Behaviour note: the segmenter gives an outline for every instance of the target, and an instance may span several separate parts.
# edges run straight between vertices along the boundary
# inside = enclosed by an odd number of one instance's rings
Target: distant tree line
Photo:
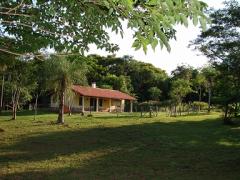
[[[116,31],[122,32],[118,11],[121,11],[120,18],[134,17],[129,22],[129,27],[137,29],[133,46],[137,49],[142,48],[145,52],[150,44],[154,50],[158,43],[170,49],[168,42],[176,34],[172,25],[180,23],[187,25],[186,21],[188,17],[196,24],[199,20],[203,27],[206,23],[206,19],[202,12],[205,5],[198,1],[192,1],[190,10],[187,2],[179,0],[179,4],[170,4],[166,5],[171,9],[164,22],[171,22],[168,26],[162,22],[156,22],[152,18],[159,19],[161,12],[148,17],[144,23],[141,18],[146,16],[139,8],[153,12],[165,3],[151,5],[145,2],[136,2],[128,6],[123,4],[112,4],[108,8],[107,4],[82,3],[84,9],[78,9],[72,5],[70,9],[60,8],[62,12],[55,11],[61,6],[65,7],[65,1],[58,4],[52,2],[51,13],[45,3],[40,1],[35,4],[29,1],[27,5],[23,3],[19,5],[16,1],[11,2],[1,2],[4,10],[0,19],[2,28],[0,48],[0,60],[1,88],[0,105],[1,109],[11,109],[13,113],[13,119],[16,119],[16,112],[30,102],[34,102],[34,107],[36,111],[39,97],[54,94],[60,101],[58,122],[63,123],[64,98],[71,89],[72,84],[87,85],[94,81],[99,87],[119,90],[135,96],[140,103],[152,101],[161,102],[166,106],[170,107],[171,112],[175,115],[190,106],[197,107],[198,112],[205,106],[209,113],[213,105],[223,109],[224,114],[223,118],[225,124],[231,124],[233,118],[239,117],[240,99],[240,6],[238,1],[232,0],[225,3],[225,8],[217,10],[211,10],[208,15],[212,22],[207,29],[201,33],[199,37],[190,44],[211,59],[209,65],[198,69],[185,65],[178,66],[169,76],[164,70],[155,67],[149,63],[145,63],[135,60],[130,56],[118,57],[112,56],[104,57],[96,55],[85,56],[69,52],[88,50],[88,44],[94,43],[100,48],[105,49],[111,53],[118,49],[114,44],[109,44],[109,38],[106,32],[102,32],[103,27],[108,26]],[[62,21],[53,23],[50,19],[54,16],[61,16],[65,26],[74,12],[76,10],[81,14],[86,14],[85,19],[79,16],[69,26],[75,28],[62,28]],[[92,25],[88,28],[94,32],[80,31],[81,36],[75,39],[79,45],[80,49],[73,45],[74,41],[67,35],[79,33],[78,21],[85,25]],[[54,55],[45,55],[38,50],[44,51],[48,47],[53,47],[58,53]],[[99,15],[92,16],[93,10],[100,7],[107,7],[99,10]],[[55,30],[59,33],[53,34],[45,29]],[[125,16],[124,12],[131,12],[133,16]],[[41,42],[31,47],[32,41]],[[180,8],[186,15],[176,12]],[[26,26],[28,22],[33,22],[32,26]],[[123,11],[118,6],[127,8]],[[69,30],[65,37],[65,29]],[[46,23],[41,22],[45,17]],[[154,26],[158,23],[162,26]],[[33,11],[28,11],[28,7]],[[47,11],[42,12],[42,8]],[[64,11],[69,10],[69,14]]]
[[[39,97],[48,96],[54,94],[61,104],[59,111],[64,111],[64,105],[64,96],[69,96],[73,84],[87,85],[96,82],[98,87],[118,90],[130,94],[138,99],[139,103],[151,101],[166,102],[169,100],[176,106],[196,101],[203,101],[208,102],[212,97],[208,97],[213,93],[213,82],[216,75],[215,69],[209,66],[201,69],[195,69],[192,67],[184,65],[177,67],[170,76],[162,69],[155,67],[151,64],[138,61],[129,56],[119,57],[112,56],[104,57],[96,55],[91,55],[86,57],[82,56],[54,57],[49,57],[44,62],[37,59],[28,61],[21,59],[12,58],[7,61],[2,61],[1,70],[1,74],[2,78],[1,83],[1,109],[12,109],[13,113],[13,119],[16,119],[16,113],[17,109],[21,109],[25,105],[30,103],[34,104],[34,109],[37,108]],[[210,110],[210,100],[209,102],[209,112]],[[211,90],[211,94],[207,92]]]

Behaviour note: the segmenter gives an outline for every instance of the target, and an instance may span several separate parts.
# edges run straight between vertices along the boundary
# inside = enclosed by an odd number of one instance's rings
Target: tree
[[[194,86],[196,91],[198,95],[198,100],[200,104],[199,105],[199,113],[201,109],[200,103],[201,104],[202,99],[202,95],[203,87],[205,87],[206,83],[206,81],[205,76],[201,73],[202,72],[198,70],[193,80],[193,86]]]
[[[240,24],[240,5],[237,1],[233,0],[225,3],[226,7],[222,9],[217,10],[210,12],[210,16],[212,23],[207,31],[201,33],[201,34],[192,44],[203,53],[210,58],[213,65],[219,73],[217,80],[217,94],[219,102],[224,108],[225,114],[224,119],[224,123],[227,124],[231,123],[229,115],[230,117],[232,111],[230,107],[234,104],[238,104],[240,101],[240,38],[240,34],[239,30]],[[235,108],[235,113],[239,108]]]
[[[2,65],[0,65],[0,74],[2,75],[1,88],[0,103],[0,113],[2,111],[3,107],[3,100],[4,90],[5,76],[5,72],[7,68],[8,67],[4,64]]]
[[[146,53],[147,45],[151,45],[154,50],[158,43],[170,50],[168,42],[175,34],[175,24],[180,24],[188,25],[188,17],[192,20],[195,25],[200,21],[201,25],[204,27],[206,23],[206,18],[203,12],[207,5],[201,1],[196,0],[182,1],[171,0],[163,1],[117,0],[88,0],[84,1],[74,0],[69,1],[63,0],[56,0],[42,1],[38,0],[32,1],[28,0],[22,1],[9,0],[0,2],[0,23],[1,29],[0,40],[0,51],[16,55],[23,55],[30,58],[34,55],[37,59],[42,57],[40,50],[50,47],[55,49],[57,52],[68,53],[82,52],[89,49],[89,44],[96,44],[97,48],[104,49],[111,52],[115,51],[119,48],[114,44],[109,42],[108,29],[120,34],[123,36],[122,22],[126,20],[129,28],[134,29],[133,39],[134,38],[133,47],[137,49],[143,48]]]
[[[205,76],[206,82],[206,86],[208,93],[208,112],[212,111],[211,110],[211,104],[212,90],[216,79],[217,73],[216,69],[210,66],[207,66],[201,69],[203,70],[201,70],[202,74]]]
[[[17,59],[12,65],[8,67],[7,76],[8,77],[6,83],[8,87],[6,90],[6,94],[10,94],[11,98],[12,118],[14,120],[16,119],[17,111],[20,107],[23,104],[28,101],[32,98],[31,93],[35,90],[36,86],[36,82],[33,75],[33,71],[34,67],[32,63],[32,62],[25,61]]]
[[[196,87],[199,98],[200,99],[198,99],[200,103],[202,100],[202,87],[205,85],[206,81],[205,76],[204,78],[203,73],[202,75],[200,71],[196,76],[194,80],[194,83]]]
[[[173,79],[184,79],[190,81],[191,81],[192,77],[193,79],[193,74],[194,68],[188,65],[180,65],[182,66],[177,66],[177,68],[171,72],[171,74],[173,77]]]
[[[86,72],[86,68],[83,67],[85,66],[83,62],[80,57],[75,57],[67,58],[63,57],[59,58],[53,57],[50,59],[46,60],[45,64],[45,68],[44,68],[46,72],[45,75],[47,82],[47,89],[53,91],[56,95],[58,98],[59,105],[59,109],[57,123],[64,123],[64,110],[66,95],[71,93],[72,89],[71,89],[73,84],[85,84],[86,82],[86,78],[85,76]]]
[[[148,91],[150,99],[150,100],[159,101],[160,99],[161,94],[161,90],[159,88],[155,87],[151,87]]]
[[[183,99],[188,93],[192,92],[192,90],[191,85],[189,81],[184,79],[176,79],[178,80],[173,80],[172,83],[170,94],[171,97],[175,103],[175,116],[176,114],[176,107],[179,103],[180,107],[180,114],[181,112],[181,107]]]
[[[8,72],[8,68],[14,64],[15,60],[14,56],[13,56],[0,52],[0,75],[2,76],[1,81],[1,88],[0,105],[0,112],[3,108],[4,104],[4,97],[5,93],[4,93],[6,77]]]
[[[36,83],[36,87],[34,91],[32,93],[32,100],[34,100],[34,107],[33,105],[34,113],[34,120],[36,120],[37,111],[38,109],[38,100],[42,95],[46,95],[46,79],[45,74],[46,72],[44,68],[44,61],[40,61],[36,59],[35,58],[32,62],[34,67],[33,75],[33,79],[34,77]]]

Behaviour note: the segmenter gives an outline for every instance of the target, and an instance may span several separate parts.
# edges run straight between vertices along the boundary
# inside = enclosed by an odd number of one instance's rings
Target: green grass
[[[124,114],[117,118],[114,114],[95,114],[94,117],[81,117],[80,115],[66,116],[66,125],[55,125],[56,114],[42,113],[38,116],[36,121],[33,121],[33,115],[28,112],[21,112],[16,121],[10,120],[10,116],[6,113],[0,116],[0,179],[116,179],[180,179],[184,180],[193,179],[224,179],[228,180],[235,179],[240,179],[240,173],[239,169],[240,159],[240,128],[237,126],[234,127],[224,126],[219,118],[220,114],[214,113],[210,115],[197,115],[178,117],[166,117],[166,114],[161,114],[157,117],[153,118],[141,118],[136,114]]]

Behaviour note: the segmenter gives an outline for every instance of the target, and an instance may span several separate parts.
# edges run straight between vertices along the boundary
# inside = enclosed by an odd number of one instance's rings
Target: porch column
[[[124,100],[121,100],[121,106],[120,104],[121,108],[121,112],[124,112]]]
[[[84,96],[82,96],[82,112],[86,111],[84,109]]]
[[[133,110],[133,101],[131,99],[130,104],[130,111],[132,114]]]
[[[111,112],[111,99],[109,99],[109,112]]]
[[[99,110],[99,98],[96,98],[96,112],[100,111]]]

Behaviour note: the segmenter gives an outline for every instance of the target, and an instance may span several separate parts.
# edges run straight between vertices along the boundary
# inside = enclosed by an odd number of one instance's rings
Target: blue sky
[[[120,48],[120,50],[114,54],[120,57],[124,55],[132,55],[136,59],[145,62],[151,63],[157,67],[166,70],[169,74],[173,70],[179,65],[184,64],[188,64],[194,67],[200,67],[208,63],[208,59],[204,56],[199,53],[201,52],[194,51],[188,48],[189,41],[193,40],[199,35],[201,31],[199,27],[195,27],[190,22],[188,28],[180,25],[176,25],[177,35],[177,40],[170,40],[171,50],[170,54],[166,49],[161,50],[160,46],[156,48],[155,53],[150,47],[146,55],[144,53],[142,50],[135,51],[131,46],[133,41],[132,34],[131,30],[127,30],[126,24],[123,24],[124,30],[124,37],[123,39],[118,35],[111,33],[111,41],[118,44]],[[201,0],[205,2],[210,6],[217,9],[223,7],[222,0]],[[89,54],[97,54],[105,56],[109,54],[101,50],[97,50],[95,46],[91,46],[91,50],[90,50]]]

